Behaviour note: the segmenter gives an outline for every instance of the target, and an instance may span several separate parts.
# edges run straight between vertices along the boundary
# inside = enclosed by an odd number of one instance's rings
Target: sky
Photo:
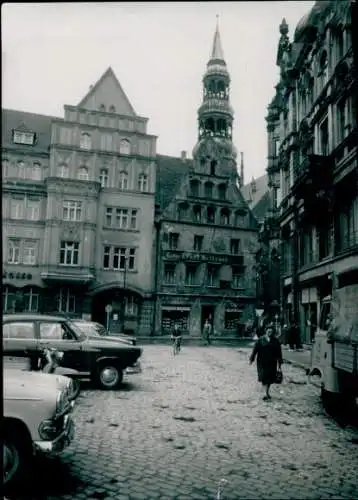
[[[279,36],[279,25],[285,16],[292,38],[297,21],[313,6],[314,1],[218,2],[200,2],[40,3],[16,3],[2,4],[2,107],[61,117],[64,117],[63,105],[76,105],[110,65],[138,115],[149,118],[148,132],[158,136],[157,153],[179,157],[183,149],[190,158],[198,136],[197,110],[202,101],[202,80],[211,52],[217,17],[224,54],[231,80],[231,103],[235,113],[233,138],[236,148],[244,153],[245,183],[265,173],[267,152],[267,140],[265,116],[279,76],[279,71],[275,63]]]

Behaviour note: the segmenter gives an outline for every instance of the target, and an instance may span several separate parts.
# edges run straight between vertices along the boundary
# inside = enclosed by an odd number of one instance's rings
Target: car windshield
[[[100,336],[107,335],[107,333],[105,329],[102,325],[94,323],[86,322],[75,322],[76,326],[86,335],[95,336]]]
[[[86,339],[86,336],[84,332],[80,329],[76,323],[72,321],[68,321],[70,327],[74,332],[75,333],[78,340],[82,341]]]

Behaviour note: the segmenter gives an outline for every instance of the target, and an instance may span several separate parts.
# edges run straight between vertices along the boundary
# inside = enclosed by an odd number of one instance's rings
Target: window
[[[114,113],[116,112],[116,109],[114,105],[111,105],[109,109],[109,112]]]
[[[67,127],[61,127],[60,132],[60,143],[64,144],[69,145],[72,143],[72,129]]]
[[[326,156],[328,155],[329,147],[328,119],[326,118],[321,124],[319,128],[320,149],[320,151],[321,155]]]
[[[230,244],[230,248],[231,254],[232,254],[236,255],[240,253],[240,240],[238,239],[231,239]]]
[[[138,316],[138,304],[135,300],[133,296],[131,296],[125,298],[125,314],[129,316]]]
[[[244,215],[239,212],[235,212],[234,222],[234,226],[237,227],[242,227],[243,224],[245,219],[245,215]]]
[[[174,285],[175,283],[175,265],[171,264],[165,264],[164,267],[164,284],[169,285]]]
[[[13,133],[13,142],[17,144],[29,145],[33,145],[35,140],[35,134],[32,132],[22,132],[14,130]]]
[[[200,235],[194,235],[194,245],[193,247],[194,251],[201,251],[202,249],[203,241],[204,237]]]
[[[9,239],[8,242],[8,258],[7,262],[10,264],[19,264],[20,262],[20,240],[18,239]]]
[[[211,175],[215,175],[215,170],[217,165],[217,161],[215,160],[211,160],[210,165],[210,173]]]
[[[128,269],[133,270],[135,267],[135,261],[136,249],[134,248],[130,248],[129,251],[128,265]]]
[[[90,134],[86,133],[82,133],[80,139],[80,148],[88,150],[91,149],[91,138]]]
[[[86,180],[86,182],[89,178],[88,169],[85,167],[80,167],[78,170],[77,174],[77,178],[80,180]]]
[[[277,138],[275,138],[274,141],[274,156],[277,157],[279,156],[280,140]]]
[[[58,312],[69,313],[74,313],[76,309],[76,298],[74,294],[72,293],[70,289],[66,288],[61,288],[58,295],[57,294],[56,301],[57,310]]]
[[[124,139],[120,141],[119,150],[120,154],[125,155],[129,155],[130,153],[130,144],[129,140],[125,139]]]
[[[128,227],[128,210],[126,209],[118,209],[117,207],[116,212],[116,226],[122,229],[127,229]]]
[[[37,257],[37,241],[25,240],[23,244],[23,264],[30,265],[36,265]]]
[[[9,168],[10,166],[9,160],[4,158],[3,160],[2,158],[2,176],[5,177],[10,176]]]
[[[111,207],[107,207],[106,209],[105,216],[105,226],[112,226],[112,222],[113,210]]]
[[[2,292],[2,296],[3,302],[2,304],[3,312],[7,312],[13,310],[16,299],[16,294],[14,288],[8,286],[4,286]]]
[[[26,219],[35,221],[40,220],[40,211],[41,203],[39,199],[35,199],[31,198],[26,200]]]
[[[343,58],[344,52],[344,42],[343,31],[340,29],[339,29],[336,34],[336,38],[337,58],[337,62],[341,60]]]
[[[24,198],[21,197],[17,198],[13,197],[10,201],[10,218],[13,219],[23,219],[24,213],[23,215],[24,209]]]
[[[3,325],[3,334],[4,338],[17,339],[35,339],[35,328],[33,322],[13,322]]]
[[[214,222],[215,224],[215,209],[212,207],[208,207],[207,210],[207,223],[213,224]]]
[[[109,173],[107,169],[101,169],[100,174],[100,183],[102,188],[110,187],[109,186]]]
[[[109,246],[105,246],[104,249],[103,267],[105,269],[109,269],[110,267],[110,253],[111,247]]]
[[[35,292],[33,288],[30,288],[24,292],[24,306],[25,304],[24,310],[28,312],[37,312],[39,307],[39,293]]]
[[[105,151],[111,151],[113,148],[113,136],[110,134],[103,134],[101,137],[101,149]]]
[[[218,266],[208,265],[207,268],[207,286],[212,287],[217,287],[218,285]]]
[[[34,180],[41,181],[42,179],[42,175],[41,164],[38,162],[34,162],[32,166],[29,170],[30,170],[29,173],[28,178]]]
[[[230,221],[230,214],[228,210],[226,209],[222,209],[220,215],[220,224],[223,225],[229,225]]]
[[[60,264],[63,265],[74,265],[72,266],[78,265],[79,261],[79,243],[75,242],[63,241],[61,242],[60,253]]]
[[[208,198],[212,198],[213,194],[213,184],[209,182],[205,183],[205,197]]]
[[[189,286],[192,286],[196,284],[196,270],[197,272],[196,266],[189,264],[187,266],[186,264],[186,269],[185,284]]]
[[[195,206],[193,209],[194,221],[200,223],[201,221],[201,207],[199,206]]]
[[[145,174],[140,174],[138,178],[138,190],[142,192],[147,192],[148,190],[148,176]]]
[[[242,288],[242,283],[243,277],[242,270],[239,268],[233,267],[232,270],[232,288],[239,289],[237,288]]]
[[[178,206],[178,220],[183,220],[187,218],[188,214],[189,205],[186,203],[180,203]]]
[[[106,109],[105,105],[103,104],[101,104],[99,108],[100,111],[104,112]]]
[[[218,198],[221,200],[225,200],[226,198],[226,185],[224,184],[220,184],[218,187]]]
[[[138,211],[136,209],[132,209],[131,213],[130,224],[130,229],[136,229],[137,227],[137,213]]]
[[[195,180],[191,180],[190,183],[190,195],[194,197],[199,197],[200,195],[200,188],[199,190],[200,185],[199,181]]]
[[[17,177],[20,178],[25,178],[25,163],[21,160],[17,162]]]
[[[68,165],[64,164],[62,164],[58,166],[57,172],[57,176],[63,178],[68,178],[69,176],[69,169]]]
[[[321,89],[323,89],[326,84],[328,80],[328,70],[327,72],[328,67],[328,63],[327,52],[323,50],[320,61],[320,70],[319,74],[321,85]]]
[[[128,173],[123,171],[119,173],[119,186],[118,186],[120,190],[127,190],[128,186]]]
[[[126,260],[126,255],[125,248],[115,247],[114,246],[113,253],[113,269],[122,270],[126,269],[125,268]]]
[[[82,217],[82,202],[78,201],[64,201],[63,204],[63,220],[68,221],[80,221]]]
[[[52,323],[40,322],[40,338],[48,340],[63,340],[66,333],[62,327],[61,323]],[[65,309],[62,306],[62,301],[57,296],[57,310],[65,313]]]
[[[177,233],[169,233],[169,249],[173,250],[178,249],[179,234]]]

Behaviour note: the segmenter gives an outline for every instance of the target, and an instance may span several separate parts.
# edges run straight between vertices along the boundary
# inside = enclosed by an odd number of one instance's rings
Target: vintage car
[[[88,337],[97,337],[99,336],[103,339],[109,341],[121,342],[130,345],[136,345],[136,338],[132,336],[125,334],[119,334],[111,335],[110,333],[102,324],[95,322],[83,320],[84,319],[78,320],[76,318],[73,322],[78,328],[82,330],[84,334]],[[142,368],[139,359],[134,365],[126,368],[125,373],[128,374],[137,374],[142,372]]]
[[[71,443],[74,437],[74,425],[71,414],[73,404],[68,397],[68,384],[60,377],[54,375],[34,372],[26,372],[18,369],[4,368],[3,375],[3,482],[6,487],[18,483],[26,470],[33,454],[34,450],[41,450],[47,452],[60,452]]]
[[[78,377],[85,378],[90,377],[93,382],[104,389],[113,389],[122,382],[124,371],[129,367],[133,367],[142,354],[141,348],[116,341],[112,341],[101,337],[87,337],[72,321],[63,317],[37,314],[18,313],[20,314],[8,314],[3,316],[3,354],[17,350],[23,350],[31,355],[35,355],[47,348],[55,349],[63,354],[60,364],[65,368],[69,368],[78,372]]]

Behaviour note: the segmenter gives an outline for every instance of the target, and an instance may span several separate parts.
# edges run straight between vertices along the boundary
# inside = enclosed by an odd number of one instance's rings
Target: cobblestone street
[[[216,499],[219,481],[222,485],[221,499],[283,499],[358,498],[357,470],[358,450],[354,433],[342,429],[323,412],[316,387],[307,385],[304,371],[291,365],[284,365],[284,384],[272,388],[272,402],[264,402],[256,376],[256,367],[248,364],[249,348],[184,347],[180,355],[174,358],[169,346],[145,346],[142,359],[143,373],[126,378],[126,383],[121,390],[110,392],[97,391],[86,387],[78,400],[74,413],[76,436],[72,445],[58,458],[40,458],[25,495],[10,498],[88,499],[92,498],[123,499]],[[47,490],[38,484],[45,479],[48,483]]]

